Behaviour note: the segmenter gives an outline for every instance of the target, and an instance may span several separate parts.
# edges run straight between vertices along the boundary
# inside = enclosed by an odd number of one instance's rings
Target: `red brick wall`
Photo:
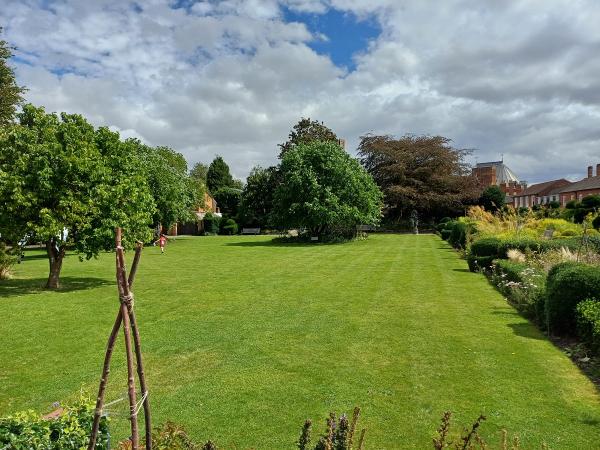
[[[580,200],[585,197],[591,195],[600,195],[600,188],[595,189],[573,192],[566,192],[560,194],[560,200],[561,206],[565,206],[567,202],[573,199]]]

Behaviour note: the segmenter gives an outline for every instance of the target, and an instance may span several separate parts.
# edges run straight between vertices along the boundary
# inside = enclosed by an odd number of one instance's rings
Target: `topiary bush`
[[[77,450],[87,447],[92,426],[95,405],[86,399],[81,399],[76,403],[64,408],[64,412],[56,418],[50,419],[45,419],[32,411],[22,412],[0,419],[0,448],[15,450],[37,449],[54,450]],[[108,429],[108,419],[104,417],[100,420],[99,436],[96,448],[100,450],[108,449],[109,434]]]
[[[238,226],[234,219],[229,218],[223,222],[222,223],[221,232],[222,234],[231,235],[237,234],[238,230]]]
[[[477,256],[490,256],[499,257],[499,251],[501,240],[497,238],[491,237],[483,238],[475,241],[471,244],[470,251],[471,254]]]
[[[441,238],[447,241],[448,241],[451,235],[452,231],[453,230],[447,229],[442,229],[440,233],[441,234]]]
[[[584,340],[591,350],[596,353],[600,352],[600,301],[592,299],[588,299],[579,303],[576,308],[577,331],[579,336]]]
[[[564,262],[555,266],[549,271],[546,286],[546,300],[545,304],[546,324],[549,331],[559,334],[574,334],[576,327],[575,311],[577,305],[584,300],[599,295],[600,291],[600,267],[574,262]]]

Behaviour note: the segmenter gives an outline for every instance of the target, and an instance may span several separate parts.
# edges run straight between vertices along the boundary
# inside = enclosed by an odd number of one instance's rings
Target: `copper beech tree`
[[[358,152],[362,163],[385,194],[385,213],[389,219],[407,218],[414,209],[425,217],[440,216],[460,212],[465,205],[475,203],[482,190],[477,180],[470,173],[470,167],[465,161],[465,157],[469,154],[469,150],[453,148],[450,139],[440,136],[424,136],[406,135],[399,138],[387,135],[379,136],[370,134],[361,137]]]

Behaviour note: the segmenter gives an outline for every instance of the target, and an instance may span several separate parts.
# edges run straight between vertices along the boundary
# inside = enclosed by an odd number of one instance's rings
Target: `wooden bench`
[[[256,235],[260,234],[260,228],[242,228],[241,234],[244,235],[244,234],[249,235]]]

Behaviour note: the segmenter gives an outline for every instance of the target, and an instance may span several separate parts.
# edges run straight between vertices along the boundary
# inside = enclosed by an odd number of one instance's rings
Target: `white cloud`
[[[201,1],[174,10],[167,0],[144,0],[136,4],[113,0],[86,2],[66,0],[60,2],[4,0],[0,15],[7,39],[19,48],[18,80],[29,88],[27,99],[52,111],[81,112],[97,125],[108,125],[155,145],[169,145],[185,154],[189,162],[209,162],[216,153],[223,154],[237,176],[245,176],[253,164],[267,165],[275,162],[279,143],[285,140],[291,127],[303,115],[323,120],[355,148],[359,136],[367,132],[396,134],[413,133],[441,134],[453,139],[458,146],[476,148],[479,161],[503,156],[518,174],[533,181],[585,172],[586,165],[600,162],[600,134],[597,125],[600,114],[600,61],[596,56],[600,50],[600,5],[593,0],[478,1],[474,0],[425,1],[369,0],[250,0]],[[356,70],[350,73],[335,66],[328,57],[316,54],[308,45],[324,36],[311,33],[305,24],[284,22],[283,6],[299,12],[324,13],[330,6],[380,23],[382,34],[355,57]]]

